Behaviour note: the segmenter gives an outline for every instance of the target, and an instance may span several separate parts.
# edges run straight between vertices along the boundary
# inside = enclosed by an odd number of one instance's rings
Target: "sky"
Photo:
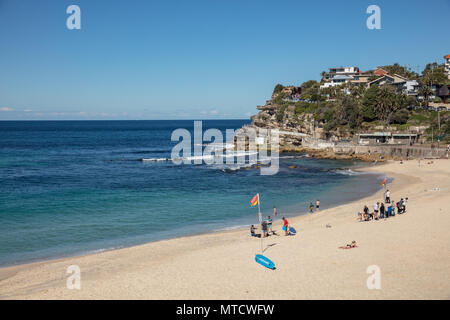
[[[256,107],[265,103],[276,84],[298,85],[309,79],[320,80],[320,73],[331,67],[358,66],[363,71],[396,62],[421,71],[429,61],[443,63],[443,56],[450,53],[449,28],[450,0],[410,1],[349,0],[343,1],[271,1],[257,0],[160,1],[40,0],[0,0],[0,120],[83,120],[244,119],[257,112]],[[68,5],[79,5],[81,12],[81,29],[69,30],[66,25]],[[370,15],[365,10],[372,4],[379,5],[381,12],[381,29],[368,30],[366,21]]]

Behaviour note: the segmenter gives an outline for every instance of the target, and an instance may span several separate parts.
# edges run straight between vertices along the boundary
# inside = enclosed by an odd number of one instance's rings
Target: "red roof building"
[[[385,70],[381,68],[377,68],[374,73],[376,75],[378,75],[383,76],[388,74],[389,73]]]

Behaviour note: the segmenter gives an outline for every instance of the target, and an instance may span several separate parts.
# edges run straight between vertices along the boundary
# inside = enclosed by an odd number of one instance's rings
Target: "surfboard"
[[[274,268],[275,270],[275,264],[268,258],[260,254],[256,254],[255,259],[255,261],[265,267],[273,270]]]
[[[295,235],[296,233],[296,229],[294,227],[290,227],[289,230],[291,234]]]

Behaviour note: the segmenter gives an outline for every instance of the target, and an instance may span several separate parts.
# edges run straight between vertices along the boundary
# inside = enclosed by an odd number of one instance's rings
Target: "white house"
[[[329,72],[328,74],[329,76],[336,75],[355,75],[359,73],[360,73],[360,71],[358,67],[339,67],[337,68],[329,68]]]
[[[333,75],[329,82],[325,82],[320,88],[325,88],[337,86],[342,84],[345,83],[349,82],[354,79],[353,76],[340,74],[340,75]]]
[[[450,54],[445,56],[444,57],[444,67],[448,77],[450,80]]]
[[[419,83],[415,80],[408,80],[404,83],[403,88],[403,92],[407,95],[412,95],[410,96],[416,95],[418,94],[419,88]]]

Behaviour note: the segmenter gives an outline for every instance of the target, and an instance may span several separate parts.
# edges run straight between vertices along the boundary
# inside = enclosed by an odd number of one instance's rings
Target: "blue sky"
[[[427,62],[443,62],[443,56],[450,53],[450,44],[448,40],[450,0],[420,1],[366,1],[362,0],[330,1],[234,1],[230,0],[186,1],[129,1],[71,0],[43,1],[0,0],[0,120],[43,119],[179,119],[246,118],[258,111],[254,108],[269,98],[276,83],[297,85],[309,79],[319,80],[321,71],[338,66],[358,66],[363,70],[395,62],[422,70]],[[67,30],[66,25],[66,7],[76,3],[81,9],[81,30]],[[369,30],[366,26],[366,7],[376,3],[381,9],[381,30]]]

